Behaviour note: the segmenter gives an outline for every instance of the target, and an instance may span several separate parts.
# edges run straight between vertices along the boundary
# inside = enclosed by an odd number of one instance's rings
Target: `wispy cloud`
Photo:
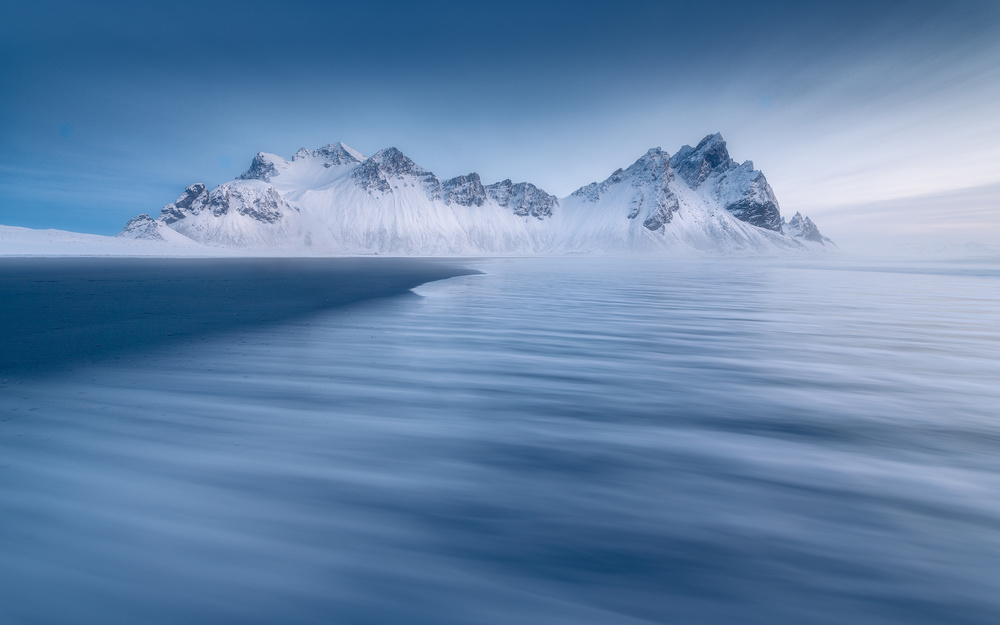
[[[1000,244],[1000,182],[981,186],[872,202],[861,202],[829,207],[818,214],[824,232],[849,249],[873,252],[884,250],[887,245],[910,243],[958,243],[975,242],[995,245]]]

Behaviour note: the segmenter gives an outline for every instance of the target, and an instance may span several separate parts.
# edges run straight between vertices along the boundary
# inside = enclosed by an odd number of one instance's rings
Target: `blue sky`
[[[477,170],[487,182],[508,177],[531,181],[560,196],[626,165],[654,145],[672,151],[717,130],[723,133],[736,160],[752,159],[771,181],[785,214],[803,211],[834,239],[861,246],[889,237],[916,242],[932,240],[1000,242],[1000,2],[522,2],[203,2],[61,2],[5,3],[0,12],[0,224],[112,234],[137,212],[155,213],[195,180],[215,185],[238,175],[258,150],[287,155],[339,139],[367,154],[392,144],[443,177]]]

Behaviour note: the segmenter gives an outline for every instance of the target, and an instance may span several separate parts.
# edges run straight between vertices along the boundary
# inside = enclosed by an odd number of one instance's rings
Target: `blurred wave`
[[[132,353],[58,377],[8,382],[0,390],[0,620],[13,623],[883,623],[996,623],[1000,614],[1000,278],[997,264],[850,264],[573,258],[476,261],[470,265],[486,273],[423,285],[414,297],[394,297]]]

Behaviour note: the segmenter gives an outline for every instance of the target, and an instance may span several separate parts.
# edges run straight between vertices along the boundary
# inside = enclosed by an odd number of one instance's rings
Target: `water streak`
[[[735,261],[691,262],[580,258],[476,261],[483,274],[426,284],[416,297],[395,297],[136,352],[64,375],[7,383],[0,391],[0,555],[0,621],[16,623],[515,623],[996,623],[1000,614],[1000,277],[997,264],[861,265]]]

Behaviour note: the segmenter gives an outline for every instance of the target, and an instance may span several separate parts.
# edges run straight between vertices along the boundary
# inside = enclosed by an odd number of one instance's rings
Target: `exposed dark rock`
[[[336,142],[320,147],[312,152],[313,157],[320,157],[324,159],[326,166],[334,166],[346,164],[354,164],[362,161],[358,157],[341,142]],[[310,154],[303,148],[296,153],[294,159],[297,160]]]
[[[206,185],[202,183],[196,183],[187,187],[182,195],[174,203],[179,209],[190,209],[197,200],[203,198],[207,191]]]
[[[207,201],[208,197],[207,187],[202,183],[198,183],[190,185],[186,188],[184,193],[173,203],[164,206],[159,217],[162,222],[166,224],[172,223],[184,218],[188,214],[196,211]]]
[[[723,172],[735,164],[729,155],[725,140],[717,133],[706,137],[693,148],[687,145],[683,146],[671,160],[677,175],[693,188],[697,188],[707,179],[714,174]]]
[[[147,240],[164,241],[165,239],[159,231],[160,224],[147,214],[143,213],[129,220],[121,232],[116,235],[117,237]]]
[[[752,225],[781,233],[781,218],[779,209],[776,203],[772,201],[766,201],[762,202],[751,196],[727,205],[724,207],[737,218]]]
[[[624,170],[622,178],[632,180],[633,184],[637,186],[649,183],[664,185],[674,179],[674,173],[669,155],[658,147],[649,150],[634,163]],[[615,174],[613,174],[606,183],[615,179]]]
[[[581,197],[590,201],[595,202],[613,185],[622,181],[625,176],[625,170],[619,168],[607,179],[601,183],[593,182],[575,191],[570,195]]]
[[[643,193],[638,196],[632,199],[629,205],[628,219],[633,219],[637,217],[645,200],[645,194]]]
[[[659,185],[663,187],[675,178],[669,154],[657,147],[651,149],[626,169],[618,169],[608,178],[602,182],[589,184],[575,191],[572,195],[596,202],[613,186],[626,181],[637,187],[651,185]]]
[[[392,147],[381,150],[362,162],[351,173],[351,178],[358,184],[369,191],[391,192],[394,185],[389,181],[407,176],[418,179],[429,199],[441,199],[441,183],[432,173],[420,167],[396,148]]]
[[[234,210],[238,213],[266,223],[274,223],[280,220],[286,211],[296,210],[272,187],[267,187],[263,189],[235,184],[225,184],[213,190],[206,205],[217,218]]]
[[[737,218],[755,226],[778,232],[782,232],[782,221],[777,201],[763,174],[754,169],[751,160],[738,165],[730,156],[725,141],[719,133],[705,137],[695,148],[685,145],[670,160],[678,176],[694,189],[704,186],[709,189],[712,196]]]
[[[671,221],[674,212],[679,211],[679,202],[668,186],[674,179],[674,173],[669,155],[659,147],[651,149],[626,169],[617,169],[605,182],[588,184],[572,194],[593,202],[597,201],[614,186],[620,184],[629,184],[639,192],[629,201],[627,219],[635,219],[645,212],[647,216],[643,220],[643,226],[652,231],[658,230]]]
[[[374,190],[382,192],[388,192],[391,188],[386,177],[380,169],[378,163],[370,159],[364,161],[351,172],[351,177],[357,184],[370,192]]]
[[[777,200],[763,173],[754,170],[752,162],[748,161],[740,165],[731,167],[728,171],[713,180],[715,187],[715,195],[728,211],[741,220],[756,226],[777,232],[782,232],[782,220]]]
[[[447,204],[456,204],[466,206],[482,206],[487,198],[486,191],[479,176],[476,172],[446,180],[441,183],[443,201]]]
[[[238,177],[239,179],[246,180],[260,180],[266,182],[270,181],[272,177],[279,173],[270,157],[262,153],[258,153],[254,158],[249,169]]]
[[[391,147],[379,151],[367,160],[377,165],[380,171],[387,176],[400,176],[408,174],[416,176],[421,176],[430,173],[420,167],[412,160],[395,147]]]
[[[679,204],[677,198],[672,194],[667,192],[657,200],[655,208],[643,222],[643,226],[652,231],[657,230],[671,221],[674,212],[679,211]]]
[[[509,179],[485,187],[485,192],[501,206],[511,208],[514,214],[520,216],[531,216],[541,219],[551,217],[553,208],[558,204],[558,199],[554,196],[547,193],[530,183],[523,182],[515,184]]]

